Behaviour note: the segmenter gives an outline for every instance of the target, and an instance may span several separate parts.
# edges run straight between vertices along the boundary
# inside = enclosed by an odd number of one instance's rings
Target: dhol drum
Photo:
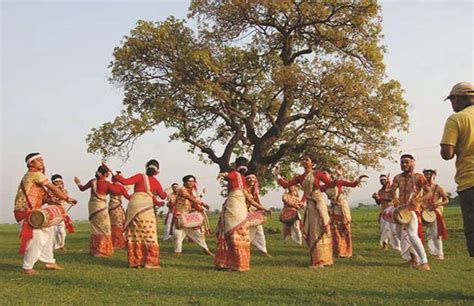
[[[188,228],[193,228],[201,226],[203,224],[204,218],[203,214],[200,212],[197,211],[189,213],[179,214],[175,217],[175,225],[177,229]]]
[[[60,223],[64,220],[66,215],[65,211],[62,206],[56,205],[51,205],[43,208],[32,211],[28,219],[29,224],[34,228],[38,229],[41,228],[45,228],[56,225]]]
[[[296,209],[287,208],[283,208],[279,216],[280,222],[288,224],[292,224],[293,223],[297,220],[299,219],[298,212]]]
[[[387,208],[386,208],[383,213],[382,215],[384,219],[388,222],[401,225],[408,224],[411,220],[412,216],[411,211],[406,208],[398,208],[391,206]]]
[[[248,212],[247,219],[248,222],[250,227],[257,226],[264,224],[266,221],[266,217],[263,211],[250,211],[252,212]]]
[[[421,215],[423,220],[424,221],[427,223],[433,223],[436,219],[436,215],[435,211],[428,210],[425,209],[424,211],[423,209]]]

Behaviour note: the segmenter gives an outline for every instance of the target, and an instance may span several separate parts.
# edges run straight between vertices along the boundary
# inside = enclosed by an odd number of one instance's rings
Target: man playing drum
[[[380,208],[379,218],[380,232],[380,244],[384,250],[389,242],[393,249],[400,251],[400,240],[397,234],[396,224],[388,222],[382,217],[382,215],[385,209],[393,205],[390,188],[391,186],[389,176],[382,174],[379,177],[381,188],[375,193],[372,196]]]
[[[449,199],[444,189],[434,182],[436,175],[436,170],[428,169],[424,169],[423,173],[428,182],[431,193],[431,197],[424,202],[424,210],[435,212],[436,218],[433,220],[423,220],[426,221],[433,221],[431,222],[427,222],[426,233],[428,244],[428,250],[430,254],[434,256],[434,259],[443,260],[444,256],[442,240],[447,239],[447,234],[445,222],[443,216],[443,205],[447,204]]]
[[[398,209],[408,209],[411,213],[411,220],[406,224],[401,225],[397,224],[397,231],[401,241],[401,252],[402,258],[406,260],[411,266],[422,271],[429,271],[430,269],[424,247],[420,237],[423,233],[421,223],[420,204],[431,195],[429,193],[428,183],[422,174],[414,172],[415,160],[413,156],[409,154],[405,154],[401,156],[400,163],[402,173],[395,176],[393,182],[391,189],[392,198],[399,201]],[[398,189],[398,199],[396,195]],[[425,196],[421,197],[424,192]]]
[[[174,211],[175,219],[179,215],[188,214],[194,212],[203,213],[205,208],[209,209],[209,206],[203,202],[196,194],[196,178],[192,175],[186,175],[183,179],[183,188],[178,189],[176,201],[176,205]],[[173,235],[175,242],[174,253],[179,256],[182,252],[182,244],[187,235],[202,248],[207,255],[214,256],[214,255],[209,249],[205,240],[205,236],[200,225],[196,227],[190,228],[183,227],[178,229],[175,220],[173,228]]]
[[[28,170],[22,179],[16,195],[14,213],[16,221],[21,222],[20,243],[20,254],[23,255],[23,273],[30,275],[39,273],[33,269],[35,263],[39,260],[45,263],[45,268],[51,270],[62,270],[63,268],[56,264],[54,257],[53,250],[54,226],[34,229],[29,222],[29,217],[32,211],[40,208],[47,200],[47,189],[56,197],[73,205],[78,202],[74,199],[69,197],[49,181],[44,174],[44,164],[42,156],[38,153],[29,153],[25,159]]]
[[[72,228],[72,223],[71,219],[67,216],[65,220],[58,224],[54,226],[54,240],[53,244],[55,250],[65,250],[66,229],[71,233],[75,232],[73,226]],[[51,178],[51,182],[63,192],[67,196],[69,192],[65,188],[62,176],[58,174],[54,174]],[[66,203],[65,201],[55,197],[56,196],[51,196],[50,201],[50,205],[60,205],[64,208]]]

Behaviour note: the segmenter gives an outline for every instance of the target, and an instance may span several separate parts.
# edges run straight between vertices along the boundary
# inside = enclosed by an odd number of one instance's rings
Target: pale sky
[[[112,51],[135,25],[138,19],[157,21],[166,19],[170,14],[182,19],[187,15],[188,1],[105,1],[1,1],[1,41],[0,210],[0,223],[14,222],[13,213],[14,198],[21,178],[26,171],[24,157],[31,152],[41,152],[45,159],[47,176],[57,173],[62,174],[71,196],[79,200],[79,205],[71,209],[70,214],[73,219],[88,219],[87,204],[90,191],[80,193],[73,182],[73,176],[78,176],[85,182],[92,177],[100,161],[100,156],[87,154],[85,139],[91,129],[114,118],[121,110],[122,92],[108,82],[109,72],[108,65],[112,58]],[[399,80],[405,91],[405,98],[409,101],[410,133],[398,135],[402,140],[399,151],[412,153],[417,158],[417,169],[434,168],[438,169],[438,182],[449,191],[454,191],[454,161],[446,162],[439,157],[439,142],[445,120],[452,112],[449,102],[443,102],[453,84],[462,81],[473,81],[474,33],[474,3],[470,1],[384,1],[382,5],[384,44],[389,48],[385,58],[387,77]],[[223,199],[219,195],[220,188],[215,178],[218,171],[218,166],[205,166],[189,153],[185,144],[168,142],[169,131],[160,126],[156,131],[141,138],[132,152],[130,160],[124,166],[120,160],[109,161],[112,167],[123,171],[126,177],[144,171],[144,163],[153,157],[161,162],[161,172],[158,178],[165,187],[174,182],[180,182],[182,176],[190,173],[197,176],[200,186],[207,189],[206,199],[213,209],[221,206]],[[370,176],[367,183],[350,194],[350,203],[368,199],[378,188],[378,171],[362,170]],[[281,207],[282,188],[262,198],[266,207]],[[383,162],[385,172],[394,175],[400,171],[397,163]]]

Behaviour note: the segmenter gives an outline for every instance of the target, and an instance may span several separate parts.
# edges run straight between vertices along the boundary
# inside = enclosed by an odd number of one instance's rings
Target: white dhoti
[[[437,220],[433,222],[428,224],[426,228],[426,238],[428,242],[428,250],[431,255],[438,256],[444,256],[442,239],[443,238],[439,237],[438,231]]]
[[[387,244],[389,243],[393,249],[400,251],[401,250],[400,245],[400,241],[399,237],[397,233],[397,225],[393,223],[391,223],[380,217],[380,244],[386,243]]]
[[[64,248],[65,244],[66,233],[66,229],[65,222],[63,221],[55,226],[54,227],[54,241],[53,243],[55,251],[57,249]]]
[[[255,246],[260,251],[267,254],[266,241],[264,232],[262,224],[257,226],[255,226],[249,227],[249,233],[251,244]]]
[[[209,250],[206,242],[204,233],[202,232],[198,229],[190,228],[178,229],[177,230],[175,226],[173,226],[173,236],[175,244],[174,251],[176,253],[181,253],[182,251],[182,245],[184,240],[187,236],[196,243],[204,249]]]
[[[165,220],[165,223],[163,236],[163,240],[166,241],[172,238],[171,231],[171,227],[173,220],[173,214],[171,213],[167,213]]]
[[[423,245],[421,240],[418,235],[418,218],[416,213],[413,211],[411,212],[412,216],[411,220],[408,224],[402,225],[397,225],[397,230],[399,234],[401,245],[401,254],[404,259],[408,261],[411,260],[410,254],[414,255],[416,260],[421,264],[425,264],[428,262],[426,253]]]
[[[56,263],[53,252],[54,226],[40,229],[33,229],[33,235],[32,239],[28,242],[23,258],[23,269],[32,269],[35,263],[39,260],[44,263]]]
[[[300,245],[302,245],[302,238],[301,225],[300,220],[296,220],[295,222],[290,225],[284,224],[283,223],[283,228],[282,230],[284,234],[284,239],[283,237],[284,242],[287,242],[290,238],[295,242]],[[286,234],[285,229],[286,231],[288,227],[289,229],[289,234]]]

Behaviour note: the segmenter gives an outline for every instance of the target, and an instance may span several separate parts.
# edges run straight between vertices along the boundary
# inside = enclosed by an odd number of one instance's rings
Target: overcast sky
[[[85,182],[92,177],[100,161],[100,157],[86,153],[85,138],[92,128],[114,118],[121,109],[122,92],[108,82],[109,72],[108,65],[112,58],[112,51],[136,24],[139,19],[156,21],[163,20],[170,15],[180,18],[186,17],[188,1],[103,1],[1,1],[1,111],[0,140],[1,151],[0,180],[0,223],[14,222],[13,213],[14,197],[20,181],[26,170],[24,160],[26,153],[38,151],[44,155],[47,174],[61,173],[72,196],[80,201],[70,212],[73,219],[86,219],[89,192],[79,193],[72,180],[76,174]],[[384,43],[388,49],[385,59],[388,76],[400,81],[405,91],[405,98],[409,101],[410,133],[398,135],[402,140],[399,151],[410,152],[416,157],[418,171],[428,167],[438,169],[438,182],[450,191],[454,190],[454,161],[446,162],[439,157],[439,142],[445,120],[452,112],[450,104],[443,101],[453,84],[462,81],[473,81],[473,22],[474,8],[472,1],[382,1]],[[199,162],[197,157],[186,152],[187,146],[181,143],[168,143],[169,131],[161,127],[140,139],[127,163],[123,165],[118,159],[109,163],[116,169],[120,168],[126,176],[143,171],[145,162],[153,157],[161,162],[160,180],[165,187],[191,172],[196,175],[202,187],[207,189],[206,199],[214,209],[220,207],[223,200],[218,194],[220,189],[215,179],[218,171],[218,166],[206,166]],[[378,188],[378,172],[360,169],[371,176],[366,185],[350,193],[350,201],[354,203],[367,198]],[[264,197],[262,202],[269,207],[281,207],[281,189]],[[398,164],[384,161],[384,172],[394,175],[400,170]]]

